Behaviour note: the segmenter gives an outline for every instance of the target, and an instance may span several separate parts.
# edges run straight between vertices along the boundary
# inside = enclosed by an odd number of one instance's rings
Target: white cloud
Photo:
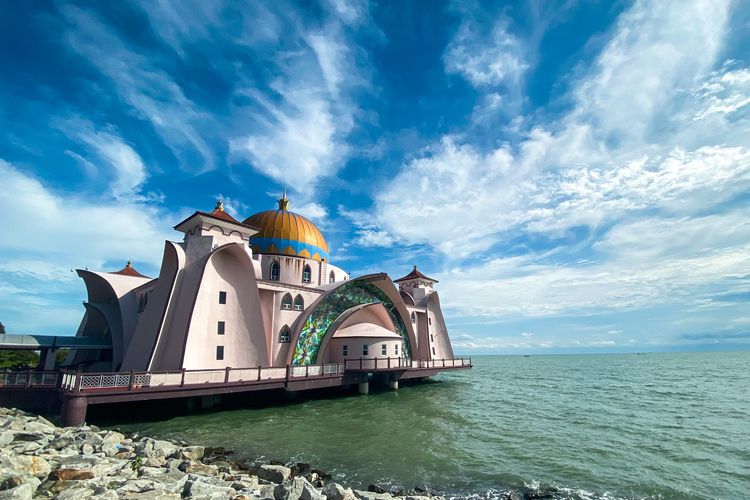
[[[163,214],[151,205],[125,200],[91,200],[84,197],[58,194],[50,190],[38,180],[25,174],[10,164],[0,160],[0,174],[4,182],[4,189],[0,191],[0,209],[7,221],[23,221],[7,225],[0,235],[0,252],[4,258],[3,271],[30,275],[40,279],[57,278],[72,268],[88,266],[93,269],[102,269],[107,263],[133,261],[157,266],[161,258],[164,240],[175,236],[163,223]],[[58,274],[54,269],[63,269]]]
[[[212,122],[211,115],[199,109],[183,92],[179,85],[165,72],[151,65],[145,57],[129,48],[107,27],[89,13],[72,6],[66,6],[60,9],[70,28],[66,35],[70,47],[98,69],[113,85],[122,100],[138,118],[148,121],[164,142],[181,162],[181,167],[187,170],[204,171],[214,168],[214,155],[204,138],[204,130],[210,130]]]
[[[750,141],[745,126],[718,120],[694,120],[694,113],[705,108],[705,86],[716,86],[717,81],[732,82],[732,93],[740,93],[744,75],[739,68],[724,66],[722,71],[714,71],[728,16],[727,4],[714,2],[689,4],[663,2],[657,7],[638,2],[618,20],[614,34],[586,75],[573,86],[571,111],[552,124],[532,127],[518,145],[506,144],[486,152],[459,135],[447,136],[405,165],[393,181],[376,195],[377,224],[403,242],[430,244],[452,258],[463,258],[520,234],[538,234],[553,238],[564,237],[569,229],[580,226],[597,227],[652,210],[663,210],[668,214],[694,215],[728,201],[750,190]],[[404,204],[405,199],[417,199],[420,203]]]
[[[505,85],[517,91],[525,72],[529,67],[524,57],[522,44],[518,38],[509,32],[507,20],[501,19],[496,23],[489,34],[482,35],[480,26],[472,20],[465,19],[447,48],[444,57],[446,71],[450,73],[458,73],[462,75],[476,87]]]

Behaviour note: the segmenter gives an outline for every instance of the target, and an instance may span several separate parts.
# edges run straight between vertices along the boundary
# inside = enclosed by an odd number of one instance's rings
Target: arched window
[[[302,311],[304,308],[304,300],[302,296],[301,295],[297,295],[294,300],[294,310],[297,311]]]
[[[329,275],[329,283],[334,283],[335,281],[335,275],[334,271],[331,271]]]
[[[291,340],[291,332],[290,328],[286,325],[284,325],[281,329],[279,335],[279,343],[289,343]]]
[[[416,324],[417,319],[416,316],[415,312],[412,312],[411,315],[411,322]]]
[[[273,280],[278,280],[280,279],[280,275],[281,267],[279,262],[277,261],[273,261],[270,268],[270,279]]]
[[[283,296],[281,303],[281,309],[284,310],[291,310],[292,308],[292,296],[288,293]]]
[[[303,283],[310,283],[311,281],[311,269],[309,265],[305,265],[303,269],[302,280]]]

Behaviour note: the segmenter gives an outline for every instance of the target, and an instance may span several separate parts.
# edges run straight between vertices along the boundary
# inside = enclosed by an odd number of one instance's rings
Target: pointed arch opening
[[[270,280],[274,280],[276,281],[280,280],[281,266],[279,262],[280,261],[275,260],[271,263],[270,270]]]
[[[304,300],[302,296],[298,294],[295,298],[294,301],[293,306],[295,311],[302,311],[304,308]]]
[[[334,283],[335,281],[335,275],[334,271],[331,271],[329,274],[329,283]]]
[[[287,293],[283,296],[281,303],[281,309],[284,310],[291,310],[292,308],[292,298],[291,294]]]
[[[305,283],[311,283],[311,268],[310,266],[306,264],[303,269],[302,278],[302,282]]]
[[[291,340],[291,331],[289,327],[290,326],[284,325],[281,329],[279,333],[279,343],[289,343]]]
[[[416,314],[415,312],[411,312],[411,322],[414,324],[416,324],[417,320]]]

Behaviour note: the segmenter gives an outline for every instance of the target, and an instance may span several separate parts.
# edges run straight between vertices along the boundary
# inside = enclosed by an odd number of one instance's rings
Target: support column
[[[362,382],[358,383],[358,393],[362,395],[367,395],[369,392],[369,381],[364,381],[366,382]]]
[[[48,349],[43,351],[44,354],[42,358],[43,365],[42,368],[45,371],[52,371],[55,367],[56,357],[59,350],[57,349]]]
[[[64,426],[76,426],[84,423],[86,419],[87,405],[87,400],[85,396],[76,396],[65,399],[62,409],[62,418]]]
[[[399,387],[399,384],[397,379],[392,379],[388,381],[388,386],[389,390],[397,391]]]

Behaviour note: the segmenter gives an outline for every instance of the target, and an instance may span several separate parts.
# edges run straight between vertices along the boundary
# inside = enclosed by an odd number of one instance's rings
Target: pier
[[[471,358],[460,358],[419,361],[406,358],[353,358],[341,363],[278,367],[261,367],[165,371],[104,372],[47,371],[32,370],[20,371],[6,371],[0,374],[0,400],[3,404],[16,403],[21,399],[41,401],[45,399],[47,411],[61,403],[60,414],[65,425],[77,425],[85,421],[88,405],[107,404],[163,399],[200,397],[203,404],[210,405],[212,398],[225,394],[280,389],[295,391],[356,385],[360,393],[366,394],[369,390],[370,375],[386,373],[389,389],[397,389],[399,380],[431,377],[442,371],[472,368]]]

